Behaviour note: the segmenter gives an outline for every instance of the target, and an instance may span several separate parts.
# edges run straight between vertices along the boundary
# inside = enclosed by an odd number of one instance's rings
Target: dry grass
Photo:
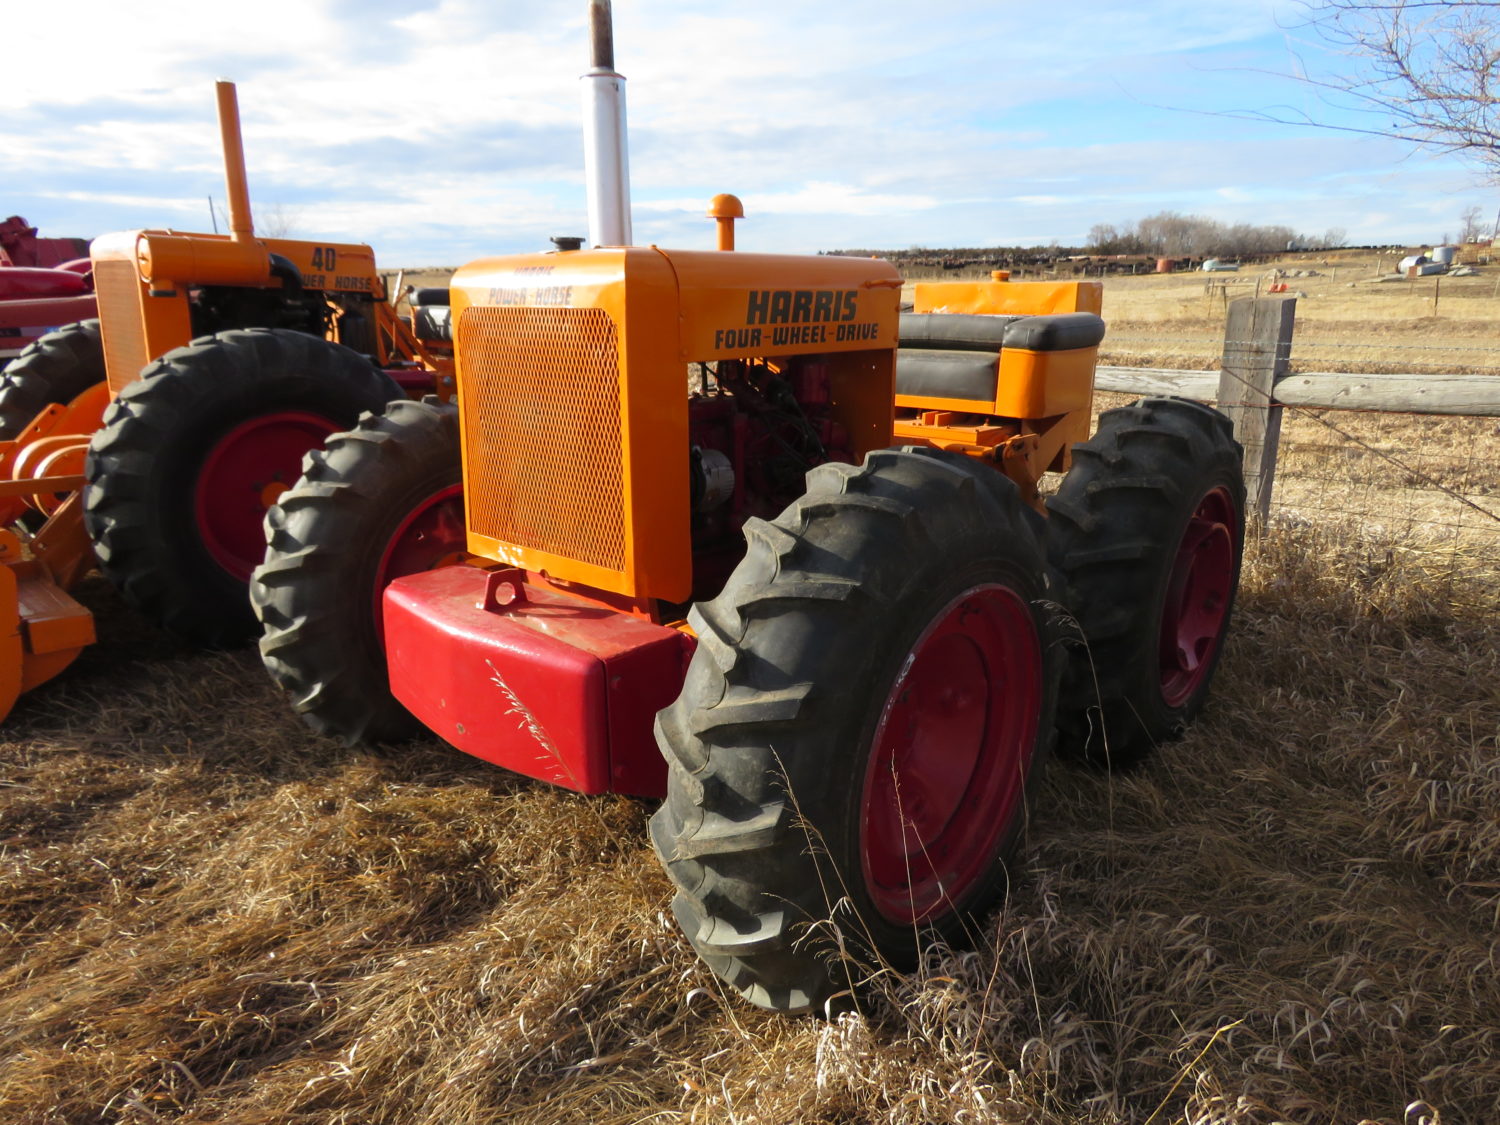
[[[1393,257],[1351,251],[1328,258],[1297,256],[1237,274],[1192,273],[1108,278],[1105,282],[1104,309],[1110,328],[1101,352],[1101,362],[1118,366],[1151,366],[1197,370],[1216,369],[1222,349],[1225,300],[1266,292],[1270,270],[1316,272],[1316,276],[1282,278],[1291,293],[1299,294],[1292,366],[1295,371],[1500,373],[1495,345],[1500,327],[1500,267],[1486,266],[1474,277],[1431,277],[1391,283],[1374,280],[1393,268]]]
[[[1323,260],[1297,256],[1242,275],[1184,274],[1107,278],[1104,305],[1110,328],[1101,351],[1102,364],[1217,371],[1225,330],[1222,295],[1208,296],[1205,289],[1228,281],[1230,298],[1253,295],[1272,269],[1316,271],[1318,276],[1285,278],[1288,287],[1299,291],[1291,370],[1415,374],[1444,372],[1500,375],[1500,267],[1485,265],[1477,276],[1382,283],[1373,280],[1392,267],[1392,258],[1351,251]],[[1472,571],[1500,549],[1500,422],[1493,418],[1390,415],[1369,412],[1288,408],[1284,413],[1273,504],[1280,516],[1310,524],[1350,520],[1364,531],[1425,553],[1428,565]],[[1432,315],[1431,296],[1441,286],[1438,315]],[[1103,396],[1112,404],[1124,396]]]
[[[643,805],[621,799],[585,799],[514,778],[431,743],[379,756],[313,739],[288,716],[249,654],[186,655],[128,618],[107,589],[90,590],[107,637],[72,675],[27,699],[5,729],[0,805],[0,1120],[19,1122],[232,1122],[937,1121],[1399,1121],[1408,1102],[1427,1100],[1450,1122],[1483,1121],[1500,1097],[1500,877],[1500,669],[1492,623],[1500,601],[1491,590],[1423,573],[1419,557],[1323,528],[1277,529],[1250,559],[1239,621],[1212,707],[1199,728],[1137,775],[1114,779],[1058,765],[1037,805],[1025,875],[975,953],[934,955],[924,975],[884,981],[865,1012],[828,1023],[771,1018],[724,999],[663,916],[669,892],[645,842]]]
[[[287,712],[251,654],[188,654],[135,620],[101,584],[85,588],[104,637],[67,676],[25,698],[0,733],[0,1123],[183,1122],[452,1125],[503,1122],[1143,1123],[1410,1122],[1435,1107],[1445,1124],[1490,1122],[1500,1098],[1500,733],[1500,572],[1492,548],[1432,543],[1428,524],[1284,513],[1249,557],[1237,622],[1210,708],[1196,729],[1136,774],[1114,778],[1055,764],[1035,808],[1024,872],[972,952],[934,951],[920,974],[877,981],[863,1010],[830,1022],[773,1018],[725,998],[666,918],[669,890],[645,839],[645,804],[575,796],[502,773],[432,741],[376,755],[311,737]],[[1283,480],[1362,479],[1331,454],[1304,451]],[[1453,470],[1452,485],[1491,495],[1494,463]],[[1369,490],[1372,509],[1406,486],[1394,475]],[[1458,444],[1445,428],[1428,445]]]

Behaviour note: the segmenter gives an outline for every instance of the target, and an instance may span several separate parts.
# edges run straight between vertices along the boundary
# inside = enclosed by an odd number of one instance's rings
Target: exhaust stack
[[[626,137],[624,77],[614,70],[611,0],[588,0],[591,41],[591,69],[582,77],[584,109],[584,148],[590,245],[596,246],[629,246],[632,241]]]
[[[236,242],[254,239],[253,224],[248,195],[247,179],[235,83],[220,79],[215,84],[224,161],[229,224],[231,236]]]

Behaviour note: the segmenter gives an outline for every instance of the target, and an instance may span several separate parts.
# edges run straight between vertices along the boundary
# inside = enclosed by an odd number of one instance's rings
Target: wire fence
[[[1270,511],[1272,526],[1334,528],[1374,549],[1421,553],[1425,566],[1500,583],[1500,416],[1441,414],[1287,404],[1282,407]],[[1439,330],[1423,340],[1318,338],[1314,324],[1292,341],[1289,371],[1339,371],[1409,379],[1416,395],[1443,374],[1496,377],[1495,399],[1500,401],[1500,343],[1442,338]],[[1187,396],[1217,402],[1216,382],[1225,349],[1224,337],[1207,332],[1167,336],[1124,331],[1107,337],[1101,363],[1155,369],[1155,391],[1176,368]],[[1096,410],[1131,401],[1135,394],[1102,392],[1096,395]]]

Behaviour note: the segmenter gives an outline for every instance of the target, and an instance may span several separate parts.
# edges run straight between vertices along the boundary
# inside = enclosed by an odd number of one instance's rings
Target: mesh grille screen
[[[117,392],[135,380],[151,358],[147,354],[140,302],[140,288],[134,263],[121,260],[105,260],[94,263],[95,283],[100,318],[105,327],[103,335],[109,387]]]
[[[621,407],[616,328],[603,309],[472,307],[464,311],[458,334],[463,422],[467,447],[466,485],[471,530],[517,546],[542,550],[617,571],[624,571]]]

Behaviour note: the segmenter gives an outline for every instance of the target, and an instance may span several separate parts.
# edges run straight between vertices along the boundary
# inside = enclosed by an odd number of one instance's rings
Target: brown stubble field
[[[505,774],[431,742],[373,752],[312,737],[288,714],[251,653],[192,654],[142,624],[97,580],[86,590],[103,638],[66,677],[26,698],[0,733],[0,1122],[470,1123],[489,1122],[1360,1122],[1489,1122],[1500,1095],[1500,666],[1493,623],[1500,608],[1494,554],[1432,536],[1428,523],[1372,520],[1384,496],[1417,488],[1378,457],[1373,483],[1327,451],[1303,475],[1327,509],[1284,508],[1249,553],[1234,635],[1204,720],[1135,774],[1111,777],[1054,762],[1045,777],[1012,895],[967,952],[936,950],[917,975],[882,974],[857,1012],[830,1021],[768,1017],[724,996],[667,920],[668,889],[647,844],[643,802],[577,797]],[[1105,300],[1115,364],[1142,335],[1150,366],[1219,333],[1197,276],[1111,280]],[[1362,307],[1345,291],[1327,300],[1350,304],[1321,322],[1310,295],[1298,337],[1496,345],[1496,303],[1478,296],[1449,334],[1378,296]],[[1440,419],[1376,436],[1461,447],[1492,475],[1460,485],[1494,507],[1495,426]],[[1318,369],[1350,369],[1360,354],[1333,348]]]

